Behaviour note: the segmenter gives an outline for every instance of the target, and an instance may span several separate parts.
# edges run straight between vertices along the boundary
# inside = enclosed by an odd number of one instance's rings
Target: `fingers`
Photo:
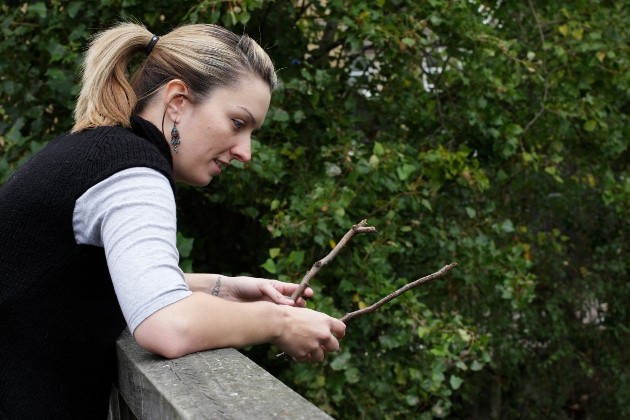
[[[345,336],[346,326],[344,323],[337,319],[333,319],[333,324],[331,327],[331,333],[334,333],[337,340],[340,340]]]
[[[306,289],[305,290],[302,296],[295,301],[295,306],[300,307],[306,307],[306,300],[302,297],[312,297],[314,292],[313,291],[310,287]],[[291,294],[296,290],[298,285],[294,285],[296,286],[291,293]]]
[[[284,295],[276,288],[274,286],[271,282],[264,282],[260,287],[261,293],[271,301],[277,304],[294,306],[297,304],[293,300],[288,297]]]
[[[309,287],[307,288],[306,288],[303,294],[303,296],[308,297],[312,297],[314,293],[314,291]]]
[[[293,357],[293,360],[301,364],[306,362],[309,361],[308,356],[309,355],[302,357]]]
[[[278,291],[285,295],[292,295],[299,286],[299,284],[291,283],[287,283],[275,280],[273,280],[274,286]],[[302,294],[305,297],[312,297],[314,292],[309,286]]]
[[[281,281],[272,280],[267,284],[279,293],[272,298],[271,291],[265,293],[274,303],[300,307],[306,307],[306,300],[302,297],[312,297],[314,293],[310,287],[306,288],[302,296],[295,301],[285,296],[291,296],[299,286],[298,284],[279,282]]]
[[[313,362],[320,362],[324,360],[324,351],[321,346],[317,349],[312,352],[307,356],[308,360],[312,361]]]
[[[306,301],[302,298],[301,297],[296,300],[298,301],[295,301],[295,306],[300,307],[306,307]]]
[[[334,335],[330,334],[327,340],[326,340],[322,343],[322,347],[327,351],[335,351],[339,350],[339,341]]]
[[[339,343],[335,338],[331,336],[332,338],[331,342],[326,345],[323,344],[309,353],[304,357],[293,357],[294,361],[300,363],[304,363],[308,361],[313,362],[320,362],[324,360],[325,356],[325,352],[330,352],[335,351],[339,349]]]
[[[324,359],[325,353],[339,350],[339,341],[345,334],[346,327],[344,323],[325,314],[307,309],[297,309],[287,308],[283,310],[287,315],[286,324],[281,328],[279,337],[273,340],[271,344],[275,344],[283,351],[293,357],[297,362],[302,363],[309,361],[320,362]]]

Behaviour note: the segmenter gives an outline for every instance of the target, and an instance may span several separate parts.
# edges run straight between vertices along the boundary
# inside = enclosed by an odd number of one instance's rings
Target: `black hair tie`
[[[147,56],[149,55],[157,42],[160,38],[159,36],[155,35],[153,35],[148,45],[147,46],[145,51]]]

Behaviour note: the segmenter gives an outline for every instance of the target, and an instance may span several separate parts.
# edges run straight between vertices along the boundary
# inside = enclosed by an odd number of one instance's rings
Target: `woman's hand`
[[[283,325],[278,336],[271,340],[273,344],[300,363],[308,361],[321,362],[324,358],[324,353],[339,350],[339,341],[345,334],[346,327],[344,323],[325,314],[307,309],[286,308]]]
[[[248,303],[239,303],[216,297],[204,292],[196,291],[191,295],[155,312],[143,321],[134,331],[134,337],[142,347],[154,353],[170,358],[177,358],[189,353],[203,350],[226,347],[241,347],[268,342],[273,344],[300,363],[311,360],[317,362],[323,360],[325,352],[336,351],[339,347],[339,341],[345,334],[345,324],[340,321],[325,314],[308,309],[270,303],[261,301]]]
[[[243,302],[266,301],[285,305],[303,307],[307,305],[305,301],[302,297],[295,302],[288,297],[297,289],[298,284],[286,283],[275,280],[241,276],[237,277],[230,277],[212,274],[185,274],[186,281],[192,291],[200,291],[217,296],[224,299],[237,302]],[[310,298],[313,294],[313,289],[307,288],[303,295]]]

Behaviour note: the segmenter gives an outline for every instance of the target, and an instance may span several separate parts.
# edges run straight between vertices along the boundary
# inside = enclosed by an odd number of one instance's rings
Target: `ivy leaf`
[[[46,8],[45,3],[41,2],[37,2],[28,6],[28,11],[36,14],[42,19],[46,17],[47,12]]]
[[[456,367],[464,371],[468,370],[468,366],[462,361],[461,360],[457,360],[456,363]]]
[[[277,108],[276,108],[273,113],[273,121],[284,122],[288,122],[290,119],[289,114],[285,111],[281,109]]]
[[[372,154],[370,158],[368,163],[372,168],[377,169],[379,165],[380,161],[380,160],[376,154]]]
[[[289,262],[293,262],[296,266],[300,266],[302,263],[304,259],[304,255],[305,255],[304,251],[291,251],[291,252],[288,259]]]
[[[413,406],[418,405],[418,404],[420,400],[418,396],[417,395],[407,394],[405,397],[408,405]]]
[[[594,131],[597,125],[597,122],[594,120],[590,120],[586,122],[585,122],[583,126],[583,129],[588,132],[590,132]]]
[[[410,175],[415,171],[415,166],[408,164],[404,164],[400,167],[396,168],[397,173],[400,180],[403,181],[407,180]]]
[[[176,238],[177,248],[181,258],[188,258],[193,248],[195,238],[187,238],[183,236],[179,231]]]
[[[558,28],[559,32],[564,36],[566,37],[568,33],[569,29],[568,25],[560,25]]]
[[[193,271],[192,266],[193,260],[189,259],[183,259],[179,264],[180,269],[185,273],[192,273]]]
[[[277,257],[280,253],[280,248],[273,248],[269,249],[269,254],[271,259],[273,259]]]
[[[276,266],[274,261],[270,258],[269,258],[265,261],[266,262],[259,267],[261,267],[265,269],[268,272],[272,274],[276,274]]]
[[[478,371],[482,369],[483,368],[483,364],[480,363],[476,360],[474,360],[470,367],[471,370],[474,371]]]
[[[351,353],[349,352],[345,352],[340,355],[334,358],[330,365],[333,370],[338,371],[348,368],[348,363],[351,358]]]
[[[45,74],[54,80],[64,80],[67,78],[66,77],[65,73],[61,70],[54,68],[49,68],[46,72]]]
[[[460,388],[464,381],[463,379],[455,375],[451,375],[449,382],[453,390],[456,390]]]
[[[385,150],[383,146],[380,142],[378,142],[378,141],[374,143],[373,149],[373,153],[378,156],[381,155],[385,154]]]
[[[353,384],[357,383],[361,379],[361,375],[358,369],[353,367],[352,367],[345,370],[345,375],[346,379],[349,383]]]
[[[418,336],[421,338],[423,338],[429,331],[430,333],[430,329],[426,328],[422,326],[419,326],[417,329]]]
[[[299,110],[295,112],[293,116],[293,120],[297,123],[300,123],[305,117],[305,113],[301,110]]]
[[[72,18],[76,17],[77,14],[81,8],[83,6],[84,2],[80,1],[76,2],[73,2],[68,5],[67,10],[68,11],[68,15]]]
[[[458,329],[457,331],[463,341],[467,343],[470,342],[471,338],[471,335],[466,330],[462,329]]]
[[[410,47],[412,47],[414,46],[416,42],[415,40],[411,38],[405,37],[406,38],[402,38],[401,42],[406,45]]]
[[[250,206],[245,208],[245,211],[250,217],[255,219],[258,215],[260,212],[256,209],[253,207]]]

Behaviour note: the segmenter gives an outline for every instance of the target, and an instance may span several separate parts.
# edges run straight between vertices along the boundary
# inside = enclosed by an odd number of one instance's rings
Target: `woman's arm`
[[[104,247],[112,279],[123,313],[136,340],[146,349],[171,358],[200,350],[230,346],[237,347],[270,341],[300,361],[323,359],[323,352],[337,350],[338,343],[331,331],[342,337],[345,327],[343,323],[326,315],[305,309],[255,300],[267,300],[286,304],[282,295],[291,293],[296,286],[270,280],[246,278],[222,278],[223,286],[218,288],[220,298],[211,295],[218,280],[217,275],[189,275],[192,290],[203,290],[193,293],[184,281],[184,276],[177,266],[178,256],[175,244],[175,203],[168,181],[156,171],[144,168],[132,168],[118,173],[96,185],[77,200],[73,222],[77,243]]]
[[[323,360],[325,351],[336,351],[339,347],[338,339],[342,338],[345,333],[345,324],[336,319],[315,311],[267,302],[255,302],[245,303],[229,301],[203,292],[195,292],[190,296],[163,308],[148,317],[135,330],[134,337],[143,348],[169,358],[175,358],[197,351],[226,347],[240,347],[268,342],[272,343],[299,362]]]
[[[303,307],[307,306],[305,300],[301,298],[295,302],[288,297],[298,288],[298,284],[282,282],[275,280],[241,276],[237,277],[230,277],[214,274],[189,273],[185,275],[186,282],[192,292],[204,292],[228,300],[239,302],[245,302],[264,301],[293,306]],[[304,293],[304,297],[310,297],[314,294],[312,288],[307,288]]]

